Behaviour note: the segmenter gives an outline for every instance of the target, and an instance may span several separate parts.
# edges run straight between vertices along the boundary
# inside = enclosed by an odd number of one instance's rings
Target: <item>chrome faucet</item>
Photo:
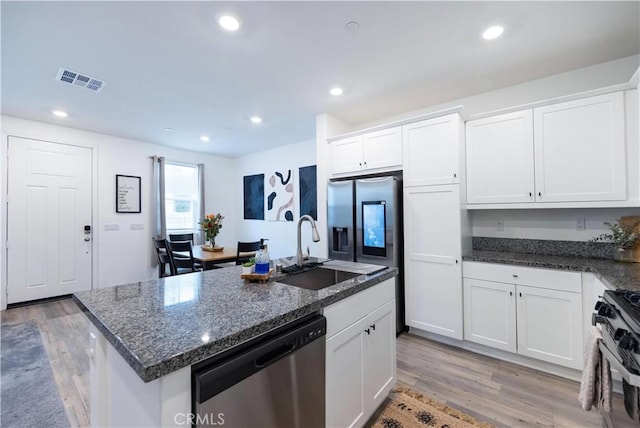
[[[304,221],[309,221],[311,224],[313,237],[312,235],[313,242],[320,242],[320,238],[315,221],[310,215],[304,215],[300,217],[300,218],[297,224],[297,259],[296,263],[299,267],[303,265],[303,258],[301,244],[301,226]]]

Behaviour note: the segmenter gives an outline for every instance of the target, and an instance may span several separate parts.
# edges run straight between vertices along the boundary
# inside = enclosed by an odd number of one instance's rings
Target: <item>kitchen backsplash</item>
[[[613,245],[609,243],[594,243],[586,241],[569,241],[526,239],[495,238],[479,237],[473,237],[473,249],[478,250],[511,252],[542,255],[570,256],[611,259],[615,249]]]

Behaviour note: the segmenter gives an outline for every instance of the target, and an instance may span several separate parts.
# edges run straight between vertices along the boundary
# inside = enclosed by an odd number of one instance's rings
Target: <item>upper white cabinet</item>
[[[608,94],[534,109],[535,185],[537,202],[575,201],[602,201],[626,199],[626,178],[624,112],[624,101],[622,92]]]
[[[638,142],[634,140],[634,135],[628,135],[630,148],[625,147],[625,97],[622,91],[466,122],[467,204],[525,204],[549,207],[562,203],[574,203],[567,206],[586,206],[585,203],[604,203],[608,201],[624,201],[628,199],[627,186],[628,161],[632,163],[631,168],[637,170],[638,160],[632,156],[627,162],[626,155],[635,153]],[[637,114],[637,105],[627,103]],[[638,121],[631,110],[630,120]],[[637,194],[637,187],[634,183],[633,188]]]
[[[374,172],[402,168],[402,136],[400,126],[349,137],[331,142],[331,171],[332,175]]]
[[[402,129],[403,149],[403,181],[405,187],[429,185],[452,184],[460,182],[460,150],[464,132],[463,122],[457,113],[404,125]]]
[[[534,182],[533,123],[533,115],[531,110],[518,112],[467,122],[466,129],[467,203],[490,203],[533,202]]]

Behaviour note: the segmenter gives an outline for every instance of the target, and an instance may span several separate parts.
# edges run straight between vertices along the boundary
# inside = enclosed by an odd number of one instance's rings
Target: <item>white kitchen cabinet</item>
[[[459,183],[461,162],[460,153],[464,131],[463,123],[458,113],[403,125],[402,129],[403,151],[403,181],[405,187]]]
[[[581,370],[583,362],[583,334],[581,274],[573,272],[474,262],[464,262],[465,303],[465,340],[520,354],[525,356],[575,369]]]
[[[528,203],[534,201],[533,115],[531,109],[517,112],[466,122],[466,160],[467,204],[495,203],[511,203],[515,202]]]
[[[396,360],[395,327],[395,281],[391,279],[338,302],[326,308],[324,312],[327,319],[326,366],[326,426],[331,427],[341,427],[362,426],[383,402],[395,383]]]
[[[357,174],[398,169],[402,167],[402,141],[401,128],[400,126],[348,137],[331,142],[331,175],[352,174]]]
[[[516,342],[516,322],[515,285],[497,282],[480,280],[468,278],[463,278],[464,292],[464,339],[473,342],[515,353],[517,349]]]
[[[626,179],[624,112],[624,100],[622,92],[612,93],[538,108],[534,109],[535,185],[538,202],[556,202],[624,200],[627,196]]]
[[[627,200],[627,167],[625,137],[625,97],[623,92],[616,92],[470,121],[466,125],[466,151],[467,203],[471,205],[496,204],[494,208],[500,208],[500,204],[516,204],[520,207],[534,206],[551,207],[559,203],[572,204],[577,207],[585,204]],[[629,134],[629,153],[633,153],[637,144]],[[629,160],[634,175],[637,168],[637,159],[633,156]],[[636,109],[635,104],[628,104],[629,109]],[[503,205],[504,209],[515,205]],[[638,192],[634,184],[634,195]]]
[[[583,338],[581,300],[581,294],[519,285],[515,288],[517,292],[517,319],[518,353],[530,357],[580,370],[582,369]]]
[[[406,322],[408,326],[462,340],[463,335],[461,257],[461,221],[459,184],[436,186],[410,187],[404,188],[405,266],[405,296]]]

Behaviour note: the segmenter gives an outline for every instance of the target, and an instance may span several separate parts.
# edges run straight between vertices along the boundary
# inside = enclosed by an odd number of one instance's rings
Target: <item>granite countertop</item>
[[[592,272],[609,288],[614,289],[628,289],[640,291],[640,263],[621,263],[603,259],[554,255],[527,254],[514,252],[479,250],[472,250],[463,256],[463,261],[471,261],[506,264],[541,268],[545,268],[581,272]]]
[[[369,275],[362,275],[318,291],[308,290],[274,281],[263,283],[249,283],[240,278],[241,266],[225,268],[75,293],[74,300],[98,329],[143,380],[148,382],[231,348],[306,315],[397,275],[399,269],[391,268]]]

